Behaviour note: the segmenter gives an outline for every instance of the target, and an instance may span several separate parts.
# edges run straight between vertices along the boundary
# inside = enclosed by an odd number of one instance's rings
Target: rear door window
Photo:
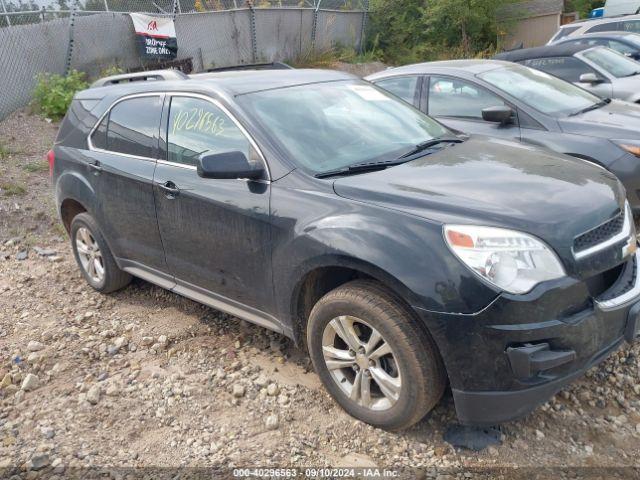
[[[375,82],[376,85],[388,91],[407,102],[417,106],[417,94],[418,76],[403,76],[401,77],[390,78]]]
[[[122,154],[154,159],[156,155],[158,144],[161,113],[161,96],[145,96],[126,99],[116,104],[104,118],[95,130],[91,138],[92,145],[96,148]]]
[[[237,151],[244,153],[248,159],[257,160],[252,154],[255,150],[251,148],[249,140],[225,112],[214,104],[206,100],[198,98],[174,96],[171,100],[171,105],[169,115],[167,141],[169,162],[193,166],[197,165],[198,159],[202,154],[213,154]]]
[[[592,68],[581,60],[574,57],[553,57],[549,58],[530,59],[520,63],[529,67],[537,69],[558,77],[570,82],[578,82],[581,75],[587,73],[594,73],[600,77],[600,75]]]
[[[448,77],[431,76],[430,81],[428,99],[428,114],[432,116],[442,116],[482,120],[482,110],[489,107],[500,106],[504,106],[505,102],[500,98],[487,90],[472,83]]]

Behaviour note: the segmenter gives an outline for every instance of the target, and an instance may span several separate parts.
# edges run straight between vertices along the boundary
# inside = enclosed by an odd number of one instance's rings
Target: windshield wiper
[[[317,178],[326,178],[334,176],[348,175],[352,174],[363,173],[382,170],[386,169],[388,167],[406,163],[407,160],[394,160],[390,161],[372,162],[355,164],[342,168],[319,173],[314,176]]]
[[[576,116],[580,114],[595,110],[611,103],[611,99],[607,98],[606,99],[575,112],[574,112],[568,115],[571,116]]]
[[[461,143],[464,141],[458,137],[452,136],[444,136],[440,137],[437,137],[427,141],[420,143],[408,152],[402,155],[399,159],[405,159],[411,157],[442,143]]]
[[[630,77],[638,75],[640,75],[640,70],[639,70],[637,71],[636,71],[628,75],[626,75],[622,78]]]
[[[339,176],[383,170],[389,167],[398,165],[409,162],[412,157],[441,143],[463,143],[462,139],[452,136],[442,136],[421,143],[415,146],[412,150],[396,159],[376,162],[368,162],[358,163],[342,168],[319,173],[314,176],[317,178],[326,178],[334,176]]]

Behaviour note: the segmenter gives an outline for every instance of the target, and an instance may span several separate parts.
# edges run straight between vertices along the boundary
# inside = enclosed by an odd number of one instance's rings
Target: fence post
[[[322,1],[323,0],[319,0],[315,6],[313,19],[311,35],[311,50],[315,52],[315,48],[317,31],[318,12],[320,8]]]
[[[366,28],[367,18],[369,10],[369,0],[363,0],[364,12],[363,10],[362,16],[361,33],[359,49],[360,53],[363,53],[365,46],[365,40]]]
[[[7,14],[7,8],[6,10],[5,0],[0,0],[0,4],[2,7],[4,13]],[[3,17],[5,17],[7,22],[7,26],[9,26],[10,28],[11,24],[10,15],[6,15]]]
[[[68,75],[71,68],[72,57],[73,53],[74,37],[74,30],[75,20],[77,13],[77,3],[72,9],[70,14],[69,27],[69,37],[65,68],[65,76]]]
[[[173,4],[173,8],[172,17],[174,21],[175,21],[177,14],[181,7],[180,6],[179,0],[174,0]]]
[[[250,28],[252,48],[252,57],[253,63],[257,63],[258,52],[257,51],[257,39],[256,24],[255,11],[253,3],[253,0],[247,0],[247,4],[250,11]]]

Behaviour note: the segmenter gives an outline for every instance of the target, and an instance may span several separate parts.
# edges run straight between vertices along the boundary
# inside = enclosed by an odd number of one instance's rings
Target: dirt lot
[[[614,474],[593,467],[640,466],[640,346],[626,347],[524,420],[502,426],[502,444],[477,453],[453,448],[443,440],[443,433],[455,418],[450,392],[430,415],[413,428],[400,434],[377,430],[348,417],[323,390],[304,353],[294,348],[287,339],[137,280],[123,291],[106,296],[93,292],[80,277],[65,234],[55,216],[44,154],[54,140],[57,124],[19,112],[0,124],[0,470],[0,476],[23,472],[31,478],[74,472],[83,467],[173,467],[188,466],[226,469],[233,466],[372,466],[400,468],[402,477],[474,478],[494,475],[532,477],[540,470],[514,470],[514,467],[548,467],[552,477],[599,476],[610,479]],[[639,472],[629,469],[616,472],[623,479]],[[565,473],[569,467],[588,467]]]

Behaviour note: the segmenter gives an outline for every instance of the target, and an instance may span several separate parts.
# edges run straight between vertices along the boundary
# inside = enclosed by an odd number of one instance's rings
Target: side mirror
[[[503,125],[510,123],[514,112],[510,107],[504,106],[495,106],[493,107],[489,107],[482,110],[482,117],[484,121],[499,123]]]
[[[579,83],[598,84],[603,83],[603,80],[593,73],[585,73],[580,75],[579,79]]]
[[[236,151],[222,153],[212,154],[204,154],[200,156],[197,166],[197,172],[200,177],[215,179],[250,179],[254,180],[262,178],[264,174],[264,168],[250,163],[244,153]]]

